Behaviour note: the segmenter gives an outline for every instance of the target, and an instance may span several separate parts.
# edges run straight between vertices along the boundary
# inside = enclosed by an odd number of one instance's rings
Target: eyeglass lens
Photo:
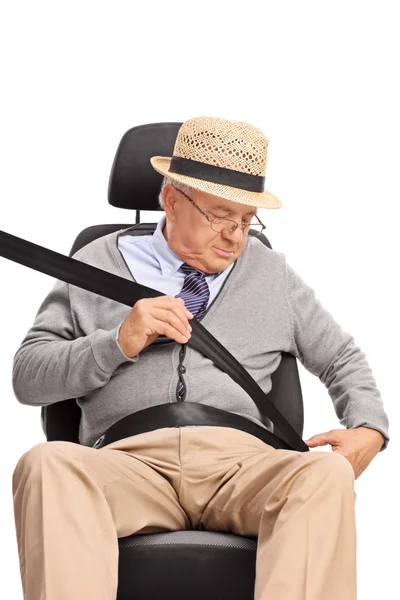
[[[236,222],[229,220],[212,220],[211,226],[213,230],[219,233],[223,232],[226,233],[231,233],[235,228]],[[255,223],[251,223],[242,228],[242,230],[245,236],[250,235],[250,230],[253,230],[255,235],[260,235],[263,229],[263,227],[260,223],[256,222]]]

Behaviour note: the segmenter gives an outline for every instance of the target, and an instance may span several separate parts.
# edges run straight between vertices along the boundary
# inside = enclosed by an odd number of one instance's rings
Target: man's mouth
[[[213,248],[222,256],[229,257],[233,255],[234,254],[233,250],[227,250],[215,247]]]

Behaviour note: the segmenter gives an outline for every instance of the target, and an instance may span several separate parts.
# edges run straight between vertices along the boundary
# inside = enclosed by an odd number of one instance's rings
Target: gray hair
[[[172,184],[175,188],[190,196],[190,194],[191,188],[188,186],[173,180],[165,176],[164,176],[158,198],[158,201],[161,209],[163,209],[163,201],[162,196],[164,187],[168,184]]]

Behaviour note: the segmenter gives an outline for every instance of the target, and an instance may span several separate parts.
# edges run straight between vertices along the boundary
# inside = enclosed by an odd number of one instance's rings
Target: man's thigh
[[[198,427],[185,429],[182,445],[183,458],[180,502],[191,519],[194,529],[201,524],[206,530],[225,531],[247,536],[258,536],[261,513],[268,511],[272,528],[286,502],[291,499],[300,504],[307,502],[318,486],[330,476],[333,482],[342,481],[349,487],[354,481],[354,473],[351,465],[346,458],[336,453],[326,451],[302,452],[278,450],[249,434],[229,428]]]
[[[79,497],[83,505],[89,506],[93,498],[93,507],[101,505],[101,497],[104,497],[111,511],[119,538],[135,533],[147,533],[190,528],[190,521],[180,505],[175,487],[179,478],[177,467],[179,463],[179,434],[178,430],[164,429],[124,439],[99,449],[92,448],[70,442],[57,441],[38,444],[29,450],[20,458],[13,475],[13,487],[15,496],[18,488],[27,485],[41,485],[49,497],[48,502],[71,502],[71,496],[74,496],[74,504],[79,507]]]

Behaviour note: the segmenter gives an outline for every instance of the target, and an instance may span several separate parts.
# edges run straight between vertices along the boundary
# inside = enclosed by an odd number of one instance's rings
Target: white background
[[[399,459],[398,426],[399,253],[398,244],[400,131],[399,112],[399,22],[394,1],[322,1],[228,2],[82,2],[3,2],[0,17],[1,95],[0,126],[1,178],[0,229],[66,254],[79,231],[91,224],[134,221],[133,213],[107,205],[108,177],[115,152],[123,132],[138,124],[166,121],[182,121],[195,116],[207,115],[247,121],[259,127],[270,139],[266,186],[282,200],[283,209],[259,211],[273,248],[285,253],[288,261],[316,292],[318,298],[366,354],[389,416],[391,441],[387,450],[379,454],[355,483],[358,539],[358,600],[397,596],[399,523],[396,487]],[[45,440],[40,424],[40,409],[19,404],[12,393],[11,374],[13,356],[31,324],[42,300],[55,282],[51,278],[0,258],[1,316],[0,379],[2,409],[1,430],[2,455],[0,485],[1,587],[8,599],[22,599],[10,480],[19,457],[32,446]],[[326,388],[299,364],[305,407],[305,438],[340,426]],[[150,212],[142,220],[153,221],[161,216]]]

